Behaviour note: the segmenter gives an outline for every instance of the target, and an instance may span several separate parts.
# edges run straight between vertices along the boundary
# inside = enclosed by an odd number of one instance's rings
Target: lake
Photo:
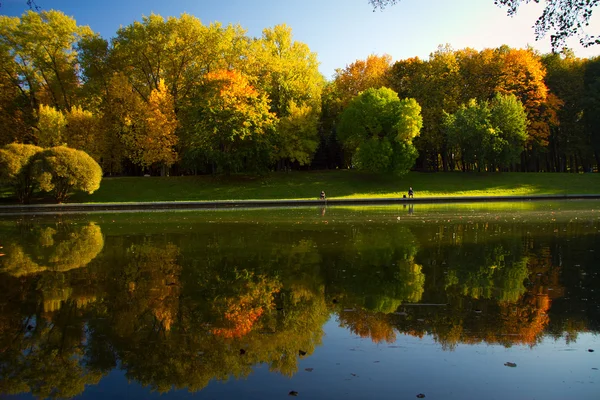
[[[0,218],[0,398],[30,398],[225,399],[305,398],[310,399],[599,399],[600,389],[600,201],[581,201],[363,207],[326,207],[52,215]]]

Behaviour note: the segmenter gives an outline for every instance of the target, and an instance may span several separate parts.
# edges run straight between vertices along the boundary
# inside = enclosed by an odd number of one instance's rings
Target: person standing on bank
[[[411,187],[409,187],[408,193],[408,197],[411,198],[413,198],[414,192],[413,193],[413,188]]]

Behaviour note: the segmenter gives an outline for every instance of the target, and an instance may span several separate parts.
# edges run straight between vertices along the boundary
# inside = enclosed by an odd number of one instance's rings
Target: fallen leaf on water
[[[594,352],[594,350],[592,349],[588,349],[588,352]]]
[[[310,372],[311,372],[315,369],[311,368],[305,368],[305,371]]]
[[[426,396],[424,394],[420,393],[421,394],[417,394],[416,397],[419,398],[425,398]]]
[[[289,392],[288,395],[291,396],[298,396],[298,392],[297,391],[293,391],[293,390]]]
[[[506,366],[511,367],[513,368],[518,366],[517,365],[516,363],[508,362],[507,362],[503,364]]]

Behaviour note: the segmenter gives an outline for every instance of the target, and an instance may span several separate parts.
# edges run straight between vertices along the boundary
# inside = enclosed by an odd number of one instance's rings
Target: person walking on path
[[[411,198],[413,198],[414,192],[413,193],[413,188],[411,187],[409,187],[408,193],[408,197]]]

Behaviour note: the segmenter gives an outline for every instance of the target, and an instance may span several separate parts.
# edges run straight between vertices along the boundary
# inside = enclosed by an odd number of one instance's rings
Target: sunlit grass
[[[422,173],[412,172],[402,177],[369,174],[351,170],[333,170],[329,171],[308,171],[272,174],[260,177],[240,175],[228,176],[132,177],[103,178],[100,189],[92,195],[78,193],[71,197],[70,202],[102,203],[107,202],[188,201],[293,199],[317,199],[321,190],[325,191],[328,199],[381,198],[401,198],[412,185],[416,198],[439,197],[503,196],[565,194],[600,194],[600,174],[510,173]],[[6,193],[0,195],[7,203]]]

